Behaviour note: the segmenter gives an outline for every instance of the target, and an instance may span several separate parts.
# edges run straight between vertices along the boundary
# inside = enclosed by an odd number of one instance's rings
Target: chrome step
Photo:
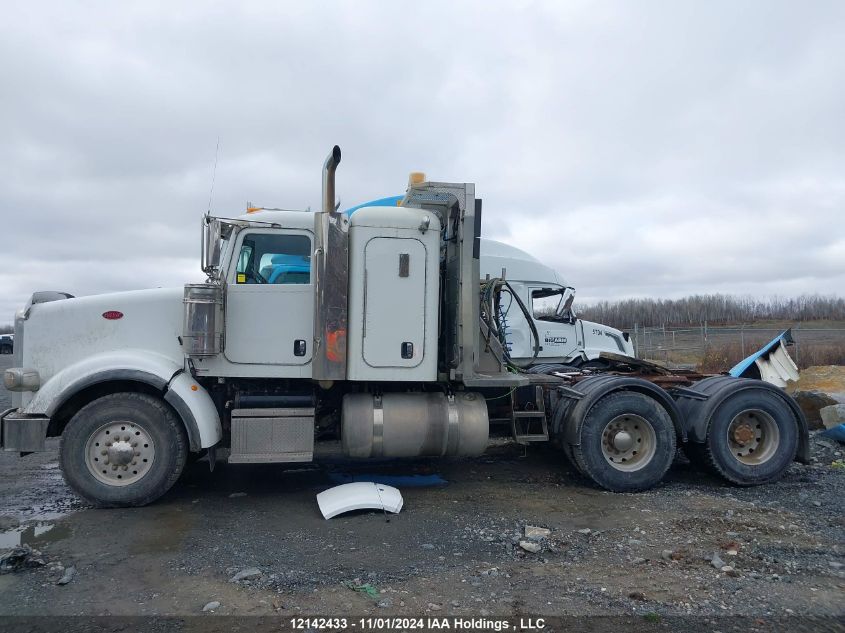
[[[536,409],[521,411],[516,410],[516,402],[515,393],[511,392],[511,428],[514,441],[520,444],[527,444],[533,442],[549,441],[549,437],[543,389],[539,385],[535,387],[535,403]]]

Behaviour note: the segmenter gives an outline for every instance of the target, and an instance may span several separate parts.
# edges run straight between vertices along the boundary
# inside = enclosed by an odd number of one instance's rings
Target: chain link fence
[[[630,329],[637,357],[662,363],[675,368],[722,371],[751,354],[783,332],[787,327],[747,325],[743,326],[712,326],[703,321],[699,326],[685,327],[662,326],[656,327],[643,327],[636,324]],[[817,325],[799,323],[792,326],[792,334],[795,344],[788,349],[799,368],[819,364],[845,364],[845,327],[821,327]]]

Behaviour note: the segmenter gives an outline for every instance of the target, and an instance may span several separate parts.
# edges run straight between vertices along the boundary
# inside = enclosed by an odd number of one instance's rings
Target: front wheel
[[[622,391],[603,397],[590,410],[583,421],[580,436],[580,444],[571,447],[572,455],[580,471],[606,490],[617,492],[634,492],[651,488],[662,480],[672,463],[676,448],[676,432],[671,419],[666,410],[652,398],[637,392]]]
[[[169,490],[179,477],[185,465],[187,454],[187,442],[183,427],[170,408],[160,399],[146,394],[134,393],[118,393],[102,397],[83,407],[69,422],[62,435],[60,447],[60,464],[65,480],[81,496],[100,507],[143,506],[152,502]]]

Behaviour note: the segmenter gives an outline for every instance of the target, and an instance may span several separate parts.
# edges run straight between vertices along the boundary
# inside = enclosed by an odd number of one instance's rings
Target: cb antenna
[[[216,144],[214,165],[213,168],[212,178],[207,208],[209,214],[210,212],[216,175],[216,172],[218,160],[219,152],[219,135],[218,135]]]

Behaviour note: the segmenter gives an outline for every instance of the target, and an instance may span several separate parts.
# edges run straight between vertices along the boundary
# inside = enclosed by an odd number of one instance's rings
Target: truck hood
[[[584,339],[584,351],[589,359],[597,358],[602,351],[634,357],[634,347],[630,337],[621,331],[606,325],[578,319],[582,327]]]
[[[183,288],[172,288],[124,292],[65,299],[32,305],[23,322],[24,336],[21,342],[23,366],[38,370],[42,383],[67,366],[86,356],[134,348],[144,349],[170,358],[180,365],[184,362],[179,338],[182,326],[183,310],[182,306]]]

